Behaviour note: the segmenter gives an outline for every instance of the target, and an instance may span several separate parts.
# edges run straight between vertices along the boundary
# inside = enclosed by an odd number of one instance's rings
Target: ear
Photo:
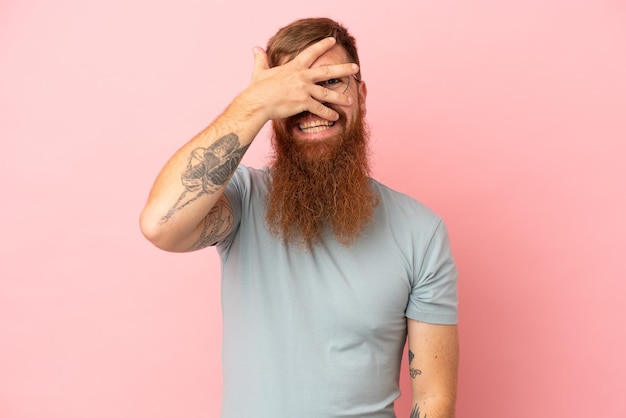
[[[366,105],[367,87],[365,81],[360,81],[358,84],[358,89],[359,101],[360,109],[362,116],[366,116]]]

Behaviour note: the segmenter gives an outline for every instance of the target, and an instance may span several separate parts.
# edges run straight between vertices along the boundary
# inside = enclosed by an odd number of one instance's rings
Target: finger
[[[254,68],[255,70],[264,69],[269,69],[268,57],[264,49],[258,46],[253,47],[254,61]]]
[[[312,68],[308,70],[309,74],[314,82],[323,81],[328,80],[332,78],[338,78],[353,75],[359,73],[359,65],[352,63],[347,64],[323,65],[318,67]]]
[[[314,100],[309,107],[308,105],[308,110],[309,112],[329,121],[337,121],[339,118],[339,114],[335,111],[321,103]]]
[[[335,45],[336,41],[334,37],[329,37],[321,40],[308,47],[298,54],[294,60],[298,62],[307,68],[309,68],[318,58]]]
[[[348,106],[352,104],[352,99],[350,95],[345,94],[320,86],[316,85],[310,92],[311,96],[316,100],[321,103],[330,103],[342,106]]]

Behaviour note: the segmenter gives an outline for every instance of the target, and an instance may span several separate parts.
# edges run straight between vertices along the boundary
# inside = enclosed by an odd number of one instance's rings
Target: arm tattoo
[[[414,405],[412,410],[411,413],[410,418],[421,418],[421,415],[420,410],[418,405]],[[427,418],[427,417],[426,413],[423,418]]]
[[[413,406],[413,408],[411,412],[410,418],[421,418],[421,414],[419,406],[417,404]],[[423,374],[421,370],[410,367],[410,375],[412,379],[415,379],[417,375]],[[409,359],[409,366],[410,366],[415,356],[413,352],[409,349],[408,353]],[[423,418],[427,418],[426,414],[425,413]]]
[[[187,251],[195,251],[209,246],[214,244],[226,236],[234,224],[234,220],[232,208],[227,200],[219,200],[216,204],[205,217],[202,231],[198,239]]]
[[[213,193],[225,184],[235,170],[249,145],[241,146],[237,135],[231,133],[222,137],[207,148],[200,147],[192,151],[188,161],[187,168],[180,178],[185,189],[173,206],[161,220],[160,223],[165,223],[177,212],[204,195]]]
[[[417,375],[421,375],[422,373],[422,371],[421,370],[410,367],[410,375],[413,379],[417,377]],[[409,359],[409,366],[411,366],[411,364],[414,358],[414,353],[410,350],[408,351]]]

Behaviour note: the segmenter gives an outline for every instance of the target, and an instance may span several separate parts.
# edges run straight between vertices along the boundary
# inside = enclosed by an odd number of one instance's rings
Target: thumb
[[[253,49],[254,59],[254,68],[255,70],[262,69],[269,69],[268,58],[266,52],[261,47],[257,46],[256,45]]]

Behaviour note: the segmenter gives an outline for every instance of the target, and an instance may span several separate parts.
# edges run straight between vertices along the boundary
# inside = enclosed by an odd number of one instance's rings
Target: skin
[[[309,47],[292,60],[270,69],[265,51],[259,47],[254,48],[254,67],[251,84],[236,97],[219,117],[182,147],[170,158],[157,177],[140,217],[140,229],[148,240],[161,249],[174,252],[193,251],[212,245],[231,232],[233,225],[231,206],[223,194],[224,189],[246,151],[263,126],[272,119],[284,124],[286,119],[298,115],[292,134],[296,141],[332,141],[342,127],[338,124],[318,132],[306,133],[296,127],[301,123],[336,121],[339,115],[332,109],[341,109],[346,115],[348,124],[357,116],[357,105],[364,116],[367,91],[364,82],[352,82],[344,94],[316,85],[316,82],[357,74],[358,65],[349,63],[344,48],[335,45],[335,39],[327,38]],[[413,404],[412,418],[450,418],[454,416],[458,359],[458,338],[456,326],[432,325],[408,319],[407,324]]]
[[[410,418],[453,418],[455,409],[459,352],[458,330],[456,325],[444,325],[430,324],[409,319],[407,319],[409,359],[409,371],[412,389],[413,406]]]

